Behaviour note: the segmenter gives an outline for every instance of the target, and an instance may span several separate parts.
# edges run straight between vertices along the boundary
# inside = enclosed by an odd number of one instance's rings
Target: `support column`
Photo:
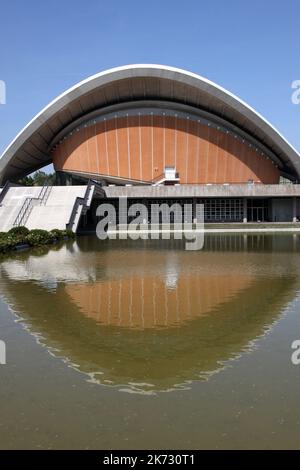
[[[247,223],[248,219],[247,221],[247,200],[245,197],[243,200],[243,223]]]
[[[293,212],[293,223],[296,223],[297,221],[297,199],[295,196],[293,199],[293,210],[292,208]]]
[[[192,219],[194,224],[197,224],[197,220],[196,205],[196,198],[193,198],[193,210]]]

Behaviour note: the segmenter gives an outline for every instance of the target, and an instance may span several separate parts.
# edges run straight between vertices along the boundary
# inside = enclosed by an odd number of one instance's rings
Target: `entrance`
[[[247,218],[249,222],[265,222],[269,220],[269,203],[267,199],[249,199],[248,201]]]

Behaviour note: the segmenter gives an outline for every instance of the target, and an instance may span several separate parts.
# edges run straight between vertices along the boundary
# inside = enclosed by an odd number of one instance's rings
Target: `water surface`
[[[229,234],[206,236],[204,250],[196,252],[186,251],[181,241],[118,241],[102,242],[91,236],[50,249],[44,248],[3,258],[0,264],[0,338],[7,343],[7,365],[0,367],[0,448],[252,448],[299,448],[300,415],[298,401],[300,367],[291,364],[291,342],[300,337],[299,325],[300,237],[296,234],[261,235]]]

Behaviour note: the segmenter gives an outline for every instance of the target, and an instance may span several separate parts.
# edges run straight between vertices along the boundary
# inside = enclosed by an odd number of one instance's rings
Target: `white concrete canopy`
[[[258,113],[244,102],[230,92],[210,81],[196,74],[172,67],[149,64],[139,64],[114,68],[94,75],[82,81],[69,89],[55,99],[30,121],[5,150],[0,159],[0,185],[9,180],[15,180],[52,162],[51,149],[57,137],[63,135],[65,129],[69,129],[72,124],[97,110],[101,110],[113,105],[122,104],[127,102],[155,100],[175,103],[192,107],[196,110],[202,110],[214,115],[234,126],[258,141],[274,155],[274,160],[279,161],[279,168],[283,175],[287,175],[296,180],[300,180],[300,155],[275,128]]]

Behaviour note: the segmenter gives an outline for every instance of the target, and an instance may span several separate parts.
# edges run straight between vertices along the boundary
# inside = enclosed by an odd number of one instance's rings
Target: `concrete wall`
[[[87,187],[83,185],[81,186],[52,186],[48,199],[41,205],[38,199],[33,206],[28,218],[25,223],[25,226],[30,229],[40,229],[51,230],[55,228],[62,229],[66,229],[66,224],[68,223],[77,197],[83,198],[86,192]],[[9,231],[14,225],[15,220],[26,198],[34,197],[38,198],[42,187],[11,187],[5,196],[0,207],[0,231]]]
[[[186,185],[159,185],[155,186],[151,185],[137,186],[107,186],[103,188],[106,197],[111,198],[125,197],[130,198],[179,198],[192,197],[215,198],[220,197],[224,198],[233,197],[260,198],[288,198],[297,197],[300,201],[300,184],[280,184],[276,185],[250,184],[220,185],[216,184],[212,185],[204,185],[188,184]]]

